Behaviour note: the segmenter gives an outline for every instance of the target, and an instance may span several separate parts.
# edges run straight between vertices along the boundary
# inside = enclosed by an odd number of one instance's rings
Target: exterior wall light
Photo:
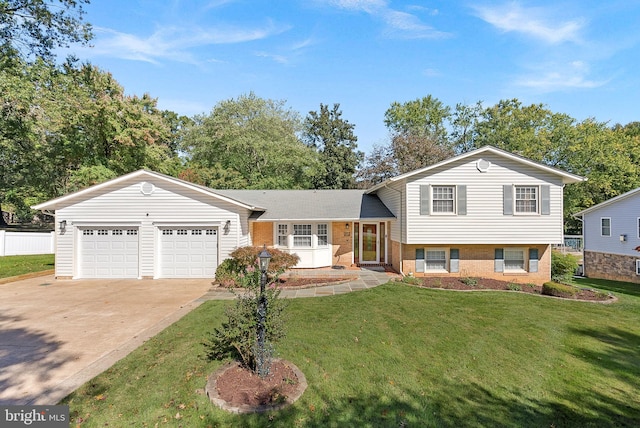
[[[627,240],[627,235],[625,234],[621,234],[620,237],[620,242],[626,242]]]
[[[65,220],[63,220],[59,222],[59,229],[61,234],[65,232],[66,230],[67,221]]]

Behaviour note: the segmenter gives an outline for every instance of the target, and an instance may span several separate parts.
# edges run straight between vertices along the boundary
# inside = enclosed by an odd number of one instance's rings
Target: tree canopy
[[[74,43],[87,44],[93,37],[91,25],[83,21],[85,13],[83,9],[83,4],[89,4],[89,0],[58,0],[54,2],[43,0],[0,0],[0,47],[5,55],[11,52],[25,58],[29,57],[50,60],[55,56],[54,49],[60,47],[68,47]]]
[[[320,166],[315,151],[301,142],[296,135],[302,130],[302,122],[298,114],[285,106],[285,102],[261,98],[252,93],[219,102],[209,115],[201,115],[196,117],[193,124],[187,128],[182,141],[182,148],[188,155],[189,163],[197,168],[206,168],[210,170],[209,175],[215,177],[237,174],[233,187],[271,189],[302,188],[310,188],[315,174]],[[210,187],[212,183],[204,183]]]
[[[328,105],[320,104],[320,112],[311,111],[305,120],[304,125],[303,139],[309,147],[314,148],[318,154],[321,167],[313,178],[313,187],[317,189],[339,189],[354,188],[354,178],[356,170],[365,155],[357,149],[357,138],[353,132],[355,126],[342,118],[342,113],[339,108],[340,104],[334,104],[331,110]]]

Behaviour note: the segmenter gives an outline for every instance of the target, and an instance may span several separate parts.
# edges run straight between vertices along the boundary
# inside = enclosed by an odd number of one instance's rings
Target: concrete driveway
[[[177,320],[200,304],[199,298],[211,288],[211,280],[55,280],[51,275],[0,285],[0,404],[24,404],[53,405],[85,382],[103,371],[135,349],[146,340]]]

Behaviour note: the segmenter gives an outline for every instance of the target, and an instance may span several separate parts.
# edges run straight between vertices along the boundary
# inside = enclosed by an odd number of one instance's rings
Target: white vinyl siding
[[[117,183],[96,194],[89,194],[75,200],[73,205],[56,209],[56,221],[67,220],[67,227],[65,233],[57,232],[56,257],[56,276],[75,277],[79,273],[78,254],[78,246],[82,240],[77,231],[80,224],[98,226],[102,224],[113,227],[123,224],[137,228],[139,235],[139,277],[158,277],[159,272],[157,268],[159,257],[157,231],[159,226],[169,224],[201,225],[221,227],[230,219],[230,229],[219,235],[219,260],[226,259],[235,248],[249,244],[249,229],[240,223],[248,224],[249,211],[234,204],[166,180],[146,176],[134,177],[127,181]],[[141,182],[151,182],[155,187],[149,196],[141,192]]]
[[[640,210],[640,191],[627,197],[602,206],[584,214],[583,221],[584,250],[594,252],[631,256],[635,259],[639,253],[634,249],[640,246],[640,218],[638,214]],[[620,235],[626,235],[626,241],[620,242]],[[603,235],[603,222],[604,224],[604,233],[608,231],[609,235]]]
[[[406,208],[403,212],[407,244],[540,244],[559,243],[563,242],[563,186],[561,176],[497,155],[483,153],[481,157],[491,162],[491,167],[485,172],[480,172],[475,165],[479,157],[471,157],[430,170],[421,175],[413,175],[406,184]],[[454,184],[465,186],[466,196],[466,215],[421,215],[421,190],[426,186],[450,186]],[[547,186],[549,215],[504,215],[503,189],[507,185],[513,188],[514,184],[542,188]],[[384,202],[393,202],[394,191],[384,191]],[[538,209],[542,212],[543,206],[540,191]]]

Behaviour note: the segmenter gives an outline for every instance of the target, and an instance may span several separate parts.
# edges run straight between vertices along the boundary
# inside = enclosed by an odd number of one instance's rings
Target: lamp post
[[[267,307],[267,303],[265,293],[268,266],[272,255],[267,250],[265,244],[259,256],[261,276],[260,281],[260,292],[258,304],[258,319],[257,342],[256,370],[259,377],[263,378],[267,376],[269,372],[269,365],[267,359],[267,352],[265,348],[265,328]]]

